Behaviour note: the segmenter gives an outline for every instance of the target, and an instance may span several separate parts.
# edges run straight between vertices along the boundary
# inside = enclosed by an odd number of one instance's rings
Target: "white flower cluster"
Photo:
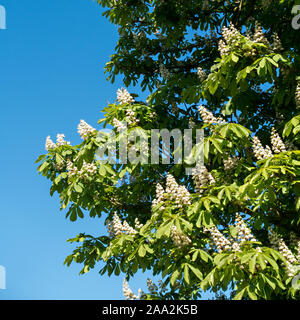
[[[198,78],[199,78],[201,82],[205,80],[207,76],[204,70],[200,67],[197,68],[197,72]]]
[[[299,240],[295,233],[292,231],[290,234],[290,245],[296,247],[298,246],[298,242]]]
[[[207,186],[209,183],[210,185],[215,183],[215,180],[212,175],[207,169],[204,165],[201,165],[197,164],[195,168],[192,171],[192,178],[194,182],[197,193],[198,191],[201,195],[204,191],[203,187]]]
[[[147,281],[147,285],[148,289],[151,294],[157,294],[158,288],[158,287],[152,280],[148,278]]]
[[[227,171],[233,169],[237,166],[239,159],[239,158],[235,156],[236,157],[230,157],[227,159],[223,159],[224,169]]]
[[[260,160],[272,157],[273,155],[270,147],[268,146],[267,145],[265,149],[258,138],[259,137],[254,136],[253,139],[253,150],[255,157],[259,160]]]
[[[67,164],[67,168],[69,176],[70,177],[75,176],[78,172],[78,170],[76,166],[68,159]]]
[[[111,238],[113,238],[123,233],[130,234],[134,235],[138,233],[137,231],[128,224],[126,220],[122,223],[120,219],[116,213],[115,213],[113,217],[113,220],[107,224],[107,229],[109,234]]]
[[[120,132],[127,129],[127,126],[125,122],[122,122],[115,118],[114,118],[112,122],[113,122],[113,126],[116,128],[118,132]]]
[[[160,64],[159,67],[159,72],[161,75],[163,79],[167,79],[170,78],[171,74],[172,75],[170,71],[164,66],[166,65]]]
[[[123,282],[123,293],[127,301],[128,300],[136,300],[140,299],[140,298],[143,293],[141,289],[138,290],[138,295],[135,295],[130,288],[128,283],[125,278]]]
[[[135,114],[133,110],[129,109],[126,110],[126,115],[128,119],[128,124],[130,125],[135,124],[140,121],[135,117]]]
[[[262,43],[266,45],[268,47],[271,45],[265,37],[262,28],[260,24],[256,22],[254,35],[253,36],[253,41],[257,43]]]
[[[272,149],[274,153],[277,153],[286,152],[286,147],[279,135],[274,127],[272,127],[271,135],[271,139]]]
[[[227,46],[223,40],[220,40],[218,44],[218,49],[220,53],[221,57],[226,55],[228,54],[230,50],[228,46]]]
[[[189,128],[192,129],[194,128],[196,124],[195,123],[193,119],[191,118],[189,118]]]
[[[165,192],[162,186],[158,183],[156,186],[156,197],[152,202],[152,208],[164,202],[165,197],[164,194]],[[160,210],[164,210],[165,208],[166,207],[162,206],[161,205]]]
[[[96,129],[91,126],[84,121],[85,120],[80,120],[80,122],[78,126],[78,132],[81,138],[84,140],[91,134],[97,131],[96,130]]]
[[[182,247],[190,244],[191,243],[191,239],[183,233],[179,231],[176,227],[176,226],[173,225],[171,229],[171,233],[170,235],[173,242],[176,247],[182,248]]]
[[[185,205],[190,205],[191,203],[191,196],[189,192],[185,186],[182,186],[178,185],[174,177],[170,174],[168,174],[166,180],[166,193],[168,193],[169,194],[171,199],[175,201],[177,208],[182,208],[184,204]]]
[[[237,239],[242,245],[242,243],[247,241],[252,242],[257,242],[256,238],[252,235],[251,231],[247,226],[240,215],[237,212],[236,214],[236,218],[235,220],[237,232]]]
[[[287,266],[288,276],[292,276],[295,274],[295,270],[292,265],[293,263],[297,263],[297,260],[293,254],[289,249],[282,238],[275,232],[270,230],[268,234],[269,239],[271,244],[275,250],[278,250],[287,261]]]
[[[223,27],[222,31],[222,35],[225,41],[225,42],[222,40],[219,41],[218,48],[219,51],[221,56],[223,56],[229,53],[230,49],[228,48],[232,46],[238,41],[239,41],[242,36],[241,36],[240,32],[236,29],[232,23],[230,23],[229,27]]]
[[[225,237],[217,228],[216,226],[212,226],[210,229],[206,228],[204,228],[204,232],[209,233],[210,233],[214,243],[216,246],[218,252],[227,251],[231,251],[231,250],[235,251],[239,251],[240,249],[239,244],[237,243],[233,243],[233,244],[227,239]]]
[[[141,229],[144,225],[139,222],[138,218],[135,218],[135,229],[137,230]]]
[[[67,162],[67,168],[69,176],[70,177],[77,175],[81,178],[87,178],[96,174],[98,169],[96,165],[93,163],[87,163],[84,161],[82,166],[80,170],[74,165],[74,163],[69,160]]]
[[[300,106],[300,82],[299,80],[296,88],[295,96],[296,106]]]
[[[174,177],[170,174],[168,174],[166,180],[166,190],[158,183],[156,186],[156,197],[152,202],[152,208],[158,205],[159,204],[164,203],[165,200],[170,199],[174,201],[177,208],[183,208],[184,205],[190,205],[191,203],[191,196],[189,192],[185,186],[182,186],[178,185]],[[166,207],[162,206],[161,205],[160,210],[164,210],[165,208]]]
[[[51,140],[50,136],[47,136],[45,145],[45,149],[48,151],[57,147],[64,145],[70,145],[70,142],[68,142],[64,140],[65,136],[64,134],[57,134],[57,137],[56,144]]]
[[[122,88],[117,90],[117,101],[121,104],[130,104],[134,102],[135,101],[133,97],[130,94],[125,88]]]
[[[297,237],[295,233],[292,231],[290,235],[290,244],[291,246],[296,248],[297,250],[297,257],[296,257],[299,264],[300,262],[300,241],[299,237]]]
[[[203,105],[199,106],[199,112],[202,119],[204,123],[209,124],[224,124],[227,122],[221,117],[216,118],[213,114],[212,112],[208,111]]]
[[[279,51],[283,51],[284,48],[283,47],[280,39],[277,33],[274,33],[273,37],[273,41],[272,45],[273,49],[275,52]]]
[[[48,151],[52,149],[55,149],[56,148],[56,144],[51,140],[50,136],[47,136],[45,145],[45,149]]]
[[[231,21],[228,28],[224,26],[222,30],[222,35],[224,39],[228,46],[229,45],[234,45],[237,41],[241,39],[241,37],[242,37],[240,33],[235,27]]]
[[[63,134],[57,134],[57,138],[56,145],[57,147],[65,145],[70,145],[70,142],[65,141],[65,135]]]

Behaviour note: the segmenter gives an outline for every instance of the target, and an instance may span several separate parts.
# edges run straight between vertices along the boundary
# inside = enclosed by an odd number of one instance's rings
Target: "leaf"
[[[266,267],[266,263],[265,262],[262,254],[259,254],[257,258],[257,260],[260,265],[263,271]]]
[[[190,285],[190,280],[189,269],[187,264],[185,264],[184,267],[184,279],[188,285],[189,283]]]
[[[216,139],[211,139],[212,143],[216,149],[217,149],[219,153],[223,154],[223,153],[220,143],[219,144],[220,138],[219,141]]]
[[[267,274],[263,274],[262,276],[264,277],[266,281],[273,290],[275,290],[276,286],[276,284],[272,278]]]
[[[249,286],[247,288],[248,296],[249,296],[251,300],[257,300],[257,295],[253,292]]]
[[[82,193],[83,192],[83,188],[78,184],[75,183],[74,186],[75,191],[79,193]]]
[[[191,270],[196,276],[199,280],[203,280],[203,275],[200,270],[189,264],[189,267]]]
[[[246,289],[248,288],[246,287],[241,290],[239,291],[238,292],[234,297],[233,300],[241,300],[242,299]]]
[[[156,236],[158,239],[162,237],[163,236],[167,236],[167,238],[170,234],[170,230],[173,224],[173,220],[167,220],[170,222],[164,222],[158,229],[156,233]]]
[[[200,249],[198,251],[200,252],[200,256],[202,260],[205,260],[203,261],[208,262],[208,260],[211,260],[211,258],[209,254],[204,251]]]
[[[178,269],[176,269],[172,274],[171,279],[170,277],[170,282],[173,287],[174,285],[180,274],[180,273]]]
[[[255,272],[255,268],[256,264],[257,254],[256,254],[250,259],[249,264],[249,271],[253,274]]]
[[[138,250],[138,254],[140,257],[144,257],[146,254],[146,250],[144,246],[142,245],[140,245]]]
[[[239,61],[239,57],[237,56],[233,53],[232,52],[231,58],[233,62],[237,63]]]

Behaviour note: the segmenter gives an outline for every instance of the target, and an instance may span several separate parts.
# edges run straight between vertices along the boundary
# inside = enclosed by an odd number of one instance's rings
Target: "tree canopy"
[[[115,50],[105,68],[109,81],[114,82],[116,76],[122,75],[125,87],[138,86],[149,94],[146,101],[140,101],[138,96],[123,88],[118,90],[116,102],[104,107],[104,117],[98,121],[102,129],[95,129],[82,120],[77,129],[84,142],[73,147],[60,133],[55,144],[48,136],[46,142],[47,154],[40,156],[38,171],[52,182],[51,195],[56,192],[60,195],[61,208],[67,211],[66,215],[72,222],[87,215],[97,218],[106,214],[107,234],[94,236],[83,233],[68,241],[78,245],[65,261],[68,266],[74,261],[83,265],[82,274],[101,267],[100,274],[125,274],[124,293],[128,299],[197,299],[208,289],[216,293],[228,292],[232,299],[299,299],[300,295],[295,280],[299,272],[300,256],[300,111],[300,31],[292,28],[293,8],[298,1],[285,0],[242,0],[238,1],[176,0],[96,0],[105,9],[104,16],[118,26],[119,38]],[[204,163],[194,167],[189,175],[185,170],[192,167],[185,157],[181,163],[176,162],[176,147],[173,139],[169,163],[119,162],[120,142],[126,138],[126,149],[151,157],[144,150],[149,150],[150,143],[135,145],[127,139],[132,131],[151,141],[152,130],[177,129],[182,131],[192,128],[194,143],[196,129],[203,129],[204,137],[202,147]],[[126,283],[139,270],[149,270],[163,278],[158,285],[148,280],[149,292],[134,295]],[[111,142],[111,135],[102,130],[107,126],[112,128],[117,148],[107,148],[105,156],[116,150],[116,160],[106,163],[99,158],[99,150]],[[124,133],[125,124],[128,130]]]

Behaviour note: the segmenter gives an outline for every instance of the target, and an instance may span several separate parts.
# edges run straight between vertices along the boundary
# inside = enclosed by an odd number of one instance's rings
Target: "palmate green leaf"
[[[170,282],[171,286],[175,286],[174,285],[177,279],[179,279],[180,275],[181,277],[181,273],[177,268],[172,274],[171,279],[170,277]]]
[[[250,299],[253,300],[257,300],[258,298],[257,296],[251,287],[252,286],[248,286],[247,288],[247,292]]]
[[[167,221],[166,221],[160,226],[156,232],[156,238],[160,239],[160,238],[164,236],[169,237],[170,235],[170,231],[173,224],[173,220],[169,220]]]
[[[253,255],[249,261],[249,270],[252,274],[254,273],[256,268],[256,264],[257,254],[256,254],[254,255]]]
[[[188,264],[184,264],[184,269],[183,273],[184,275],[184,279],[187,284],[190,284],[190,279],[189,268]]]
[[[198,251],[199,251],[201,259],[205,261],[206,262],[210,261],[209,260],[211,261],[212,259],[210,255],[206,252],[203,250],[199,249]]]
[[[203,279],[203,275],[201,271],[197,268],[189,264],[188,265],[188,266],[191,270],[196,276],[198,279],[202,281]]]
[[[74,186],[75,191],[79,193],[82,193],[83,192],[83,188],[81,183],[77,183],[79,184],[75,183]]]
[[[138,255],[141,257],[144,257],[146,254],[146,247],[145,249],[144,245],[141,244],[139,247],[138,251]]]
[[[234,300],[240,300],[242,299],[244,295],[246,290],[248,287],[246,287],[242,289],[237,292],[233,299]]]
[[[273,277],[271,277],[266,274],[262,274],[262,276],[273,290],[277,289],[276,288],[276,282],[271,278]]]

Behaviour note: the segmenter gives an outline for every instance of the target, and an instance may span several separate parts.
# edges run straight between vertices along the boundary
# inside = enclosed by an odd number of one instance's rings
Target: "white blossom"
[[[284,49],[282,45],[281,41],[277,33],[274,33],[273,37],[273,41],[272,45],[273,49],[275,52],[280,51],[282,51]]]
[[[96,165],[93,163],[88,163],[84,161],[82,166],[80,170],[79,170],[71,160],[68,160],[67,163],[67,168],[69,177],[75,176],[76,175],[80,178],[87,178],[96,174],[98,169]]]
[[[212,226],[210,229],[206,228],[205,227],[204,232],[209,232],[216,247],[218,252],[227,251],[236,251],[234,252],[240,251],[240,247],[238,243],[234,242],[235,243],[232,243],[227,239],[225,237],[217,228],[216,226]]]
[[[222,30],[222,35],[225,40],[226,44],[229,45],[233,45],[241,39],[242,37],[241,33],[236,29],[232,22],[231,21],[228,27],[224,26]]]
[[[152,208],[153,208],[158,205],[164,203],[165,200],[169,199],[174,201],[177,208],[183,208],[184,205],[190,205],[191,203],[191,196],[189,192],[185,186],[178,185],[178,184],[175,179],[171,174],[168,174],[166,180],[166,190],[164,190],[162,186],[158,183],[156,186],[156,197],[152,202]],[[166,207],[162,206],[161,205],[160,210],[164,210],[165,208]]]
[[[172,200],[175,200],[175,203],[178,208],[182,208],[184,204],[185,205],[190,205],[191,203],[191,197],[189,192],[185,186],[182,186],[178,185],[174,177],[170,174],[167,175],[166,184],[166,191],[170,196]]]
[[[119,132],[127,129],[127,126],[125,122],[122,122],[115,118],[114,118],[112,122],[113,122],[113,125],[117,130]]]
[[[135,124],[139,122],[139,121],[136,117],[134,111],[130,109],[127,109],[126,112],[126,114],[128,121],[127,121],[129,125]]]
[[[135,295],[131,289],[130,288],[128,283],[125,278],[123,282],[123,293],[127,301],[128,300],[136,300],[140,299],[140,298],[142,294],[142,290],[140,288],[138,291],[138,295]]]
[[[51,140],[50,136],[47,136],[45,145],[45,149],[48,151],[52,149],[55,149],[56,148],[56,144]]]
[[[254,136],[253,137],[253,144],[252,142],[253,150],[254,154],[257,159],[260,160],[272,157],[273,155],[271,150],[269,146],[266,146],[266,148],[263,147],[258,137]]]
[[[152,280],[148,278],[147,281],[147,285],[148,289],[151,294],[157,294],[158,288],[158,287]]]
[[[57,134],[57,138],[56,145],[57,147],[65,145],[70,145],[70,142],[68,142],[64,140],[65,136],[64,134]]]
[[[81,138],[85,140],[89,135],[97,131],[96,130],[96,129],[91,126],[84,121],[85,120],[80,120],[80,122],[78,126],[78,132]]]
[[[187,245],[191,243],[191,239],[183,233],[179,231],[176,227],[176,226],[173,225],[171,228],[171,232],[170,236],[175,246],[179,247],[180,248]]]
[[[287,261],[287,266],[288,276],[292,276],[295,274],[295,270],[293,266],[294,263],[297,263],[297,260],[293,254],[289,249],[283,239],[275,232],[271,230],[268,234],[269,239],[272,246],[275,250],[278,250]]]
[[[286,147],[279,135],[274,127],[272,127],[271,136],[271,141],[273,152],[276,153],[286,152]]]
[[[209,124],[224,124],[226,123],[224,119],[221,117],[216,118],[212,113],[213,112],[208,111],[203,105],[199,106],[199,112],[202,119],[204,123]]]
[[[191,118],[189,118],[189,128],[191,128],[191,129],[195,128],[195,124],[196,125],[193,119]]]
[[[228,48],[223,40],[220,40],[218,44],[218,49],[220,53],[221,57],[226,55],[228,54],[230,50],[229,51],[229,46]]]
[[[227,171],[233,169],[237,166],[239,159],[239,158],[235,156],[236,157],[230,157],[227,159],[223,159],[224,169]]]
[[[163,203],[164,201],[164,194],[165,192],[162,186],[158,183],[156,186],[156,197],[152,202],[152,208],[158,205]],[[160,210],[164,210],[164,207],[162,206],[161,205]]]
[[[300,106],[300,81],[298,81],[296,89],[295,96],[296,106]]]
[[[261,26],[258,22],[256,22],[254,35],[253,36],[253,41],[257,43],[262,43],[266,45],[268,47],[270,47],[270,43],[268,41],[265,37]]]
[[[236,218],[235,220],[237,232],[237,239],[242,245],[242,243],[247,241],[252,242],[258,242],[252,234],[251,231],[247,226],[240,215],[237,212],[236,214]]]
[[[117,101],[121,104],[130,104],[136,101],[134,99],[125,88],[122,88],[117,90]]]
[[[204,165],[197,164],[195,168],[192,171],[192,178],[194,182],[196,191],[202,194],[204,191],[203,187],[205,187],[208,185],[214,184],[215,182],[215,180],[212,175],[207,169]]]
[[[144,225],[140,223],[138,218],[135,218],[135,229],[137,230],[141,229]]]
[[[205,80],[207,76],[203,69],[200,67],[197,68],[197,72],[198,78],[199,78],[201,82]]]
[[[122,221],[124,222],[122,223],[118,215],[115,213],[112,221],[108,222],[107,227],[108,232],[110,237],[113,238],[123,233],[131,235],[134,235],[138,233],[137,231],[128,224],[126,220]]]

